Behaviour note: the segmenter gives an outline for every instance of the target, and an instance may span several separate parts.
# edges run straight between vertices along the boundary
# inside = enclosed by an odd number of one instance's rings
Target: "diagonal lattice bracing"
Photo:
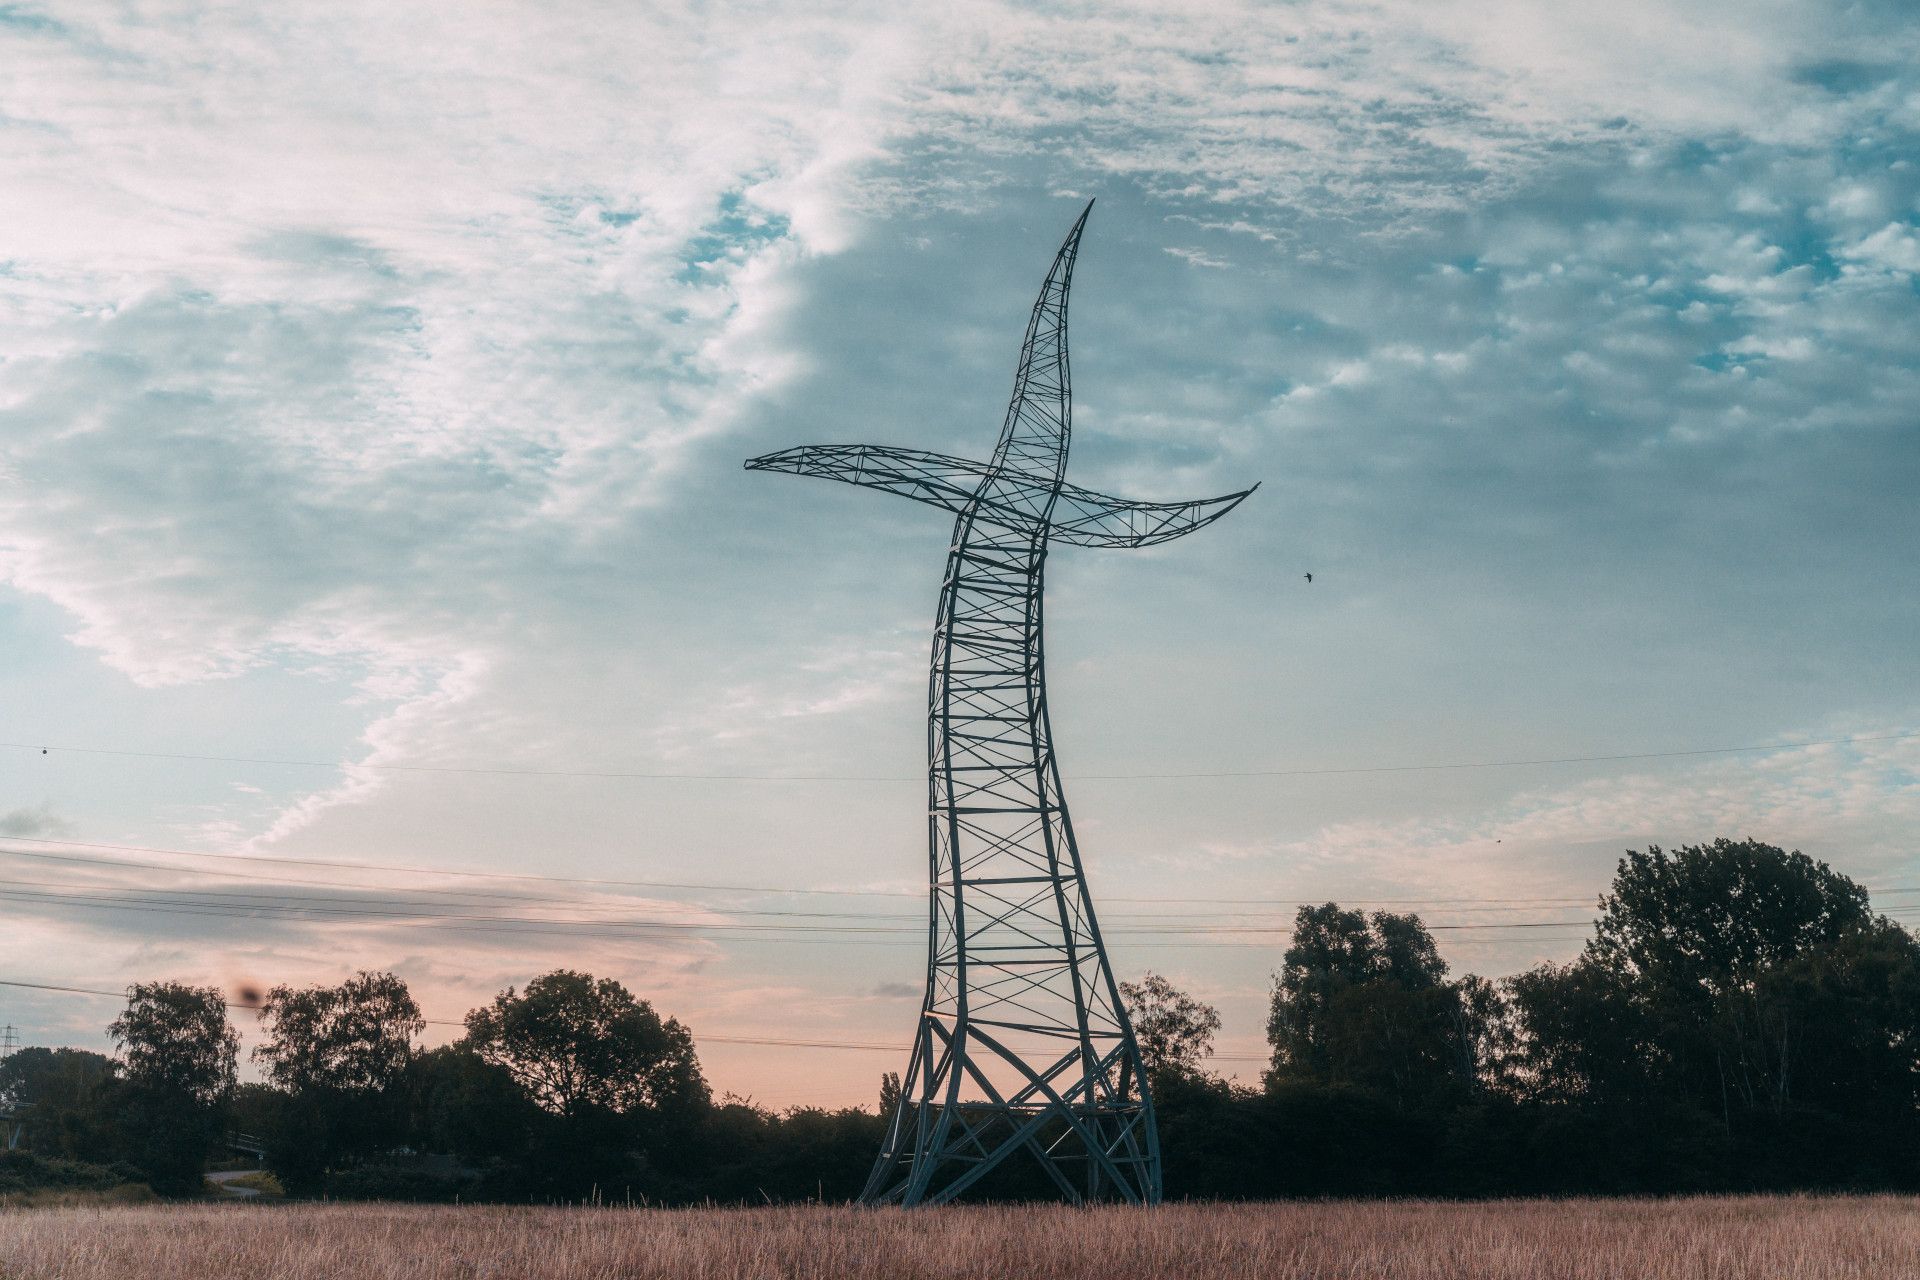
[[[748,468],[832,479],[892,493],[946,510],[957,517],[936,619],[929,684],[928,758],[929,936],[926,992],[899,1104],[862,1199],[870,1203],[941,1203],[966,1193],[1012,1157],[1032,1159],[1064,1198],[1154,1203],[1162,1192],[1153,1109],[1133,1033],[1106,957],[1062,788],[1047,711],[1042,618],[1044,562],[1051,543],[1112,548],[1151,546],[1183,536],[1222,517],[1254,490],[1188,502],[1139,502],[1115,498],[1065,483],[1072,405],[1066,319],[1071,277],[1090,202],[1058,251],[1030,315],[1007,414],[991,460],[984,463],[917,450],[869,445],[805,446],[751,459]]]

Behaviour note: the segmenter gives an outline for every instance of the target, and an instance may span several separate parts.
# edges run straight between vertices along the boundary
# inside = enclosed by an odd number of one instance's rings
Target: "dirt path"
[[[236,1180],[250,1176],[259,1170],[233,1170],[229,1171],[210,1172],[206,1176],[207,1180],[219,1186],[222,1195],[240,1199],[257,1197],[262,1194],[258,1189],[251,1187],[232,1185]]]

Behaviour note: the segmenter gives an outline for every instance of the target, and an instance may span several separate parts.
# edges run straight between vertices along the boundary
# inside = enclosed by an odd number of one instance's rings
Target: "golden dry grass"
[[[814,1206],[697,1210],[213,1204],[0,1210],[0,1275],[9,1280],[202,1280],[228,1276],[281,1280],[533,1280],[776,1280],[916,1280],[935,1277],[1147,1280],[1405,1278],[1409,1280],[1837,1280],[1920,1276],[1920,1201],[1910,1197],[1750,1198],[1647,1201],[1319,1203],[1166,1207],[1154,1210],[1001,1207],[902,1212]]]

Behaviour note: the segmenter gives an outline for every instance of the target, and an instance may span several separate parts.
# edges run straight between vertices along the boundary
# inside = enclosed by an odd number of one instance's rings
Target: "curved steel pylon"
[[[1048,717],[1042,626],[1043,571],[1049,543],[1134,548],[1172,540],[1222,517],[1254,489],[1201,501],[1147,504],[1108,497],[1065,483],[1071,400],[1067,337],[1068,288],[1090,201],[1056,255],[1031,314],[1005,421],[990,463],[880,446],[806,446],[750,459],[747,468],[823,477],[897,493],[956,513],[936,623],[929,688],[929,950],[926,992],[901,1098],[862,1198],[866,1203],[941,1203],[960,1195],[1016,1152],[1034,1157],[1066,1199],[1157,1203],[1161,1194],[1160,1156],[1151,1100],[1130,1022],[1106,956],[1066,804]]]

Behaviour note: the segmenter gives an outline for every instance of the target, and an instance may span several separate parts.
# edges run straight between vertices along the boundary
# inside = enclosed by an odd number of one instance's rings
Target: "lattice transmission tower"
[[[1050,544],[1116,548],[1161,544],[1218,520],[1254,490],[1201,501],[1153,503],[1114,499],[1065,482],[1071,403],[1067,336],[1068,286],[1091,201],[1062,243],[1030,315],[1004,426],[988,463],[888,446],[805,446],[750,459],[747,468],[829,478],[898,494],[956,514],[936,621],[928,697],[929,942],[925,996],[901,1097],[862,1199],[868,1203],[940,1203],[957,1197],[1016,1152],[1034,1158],[1066,1199],[1156,1203],[1161,1195],[1160,1158],[1152,1104],[1132,1028],[1108,962],[1070,820],[1049,726],[1042,628],[1043,569]]]

